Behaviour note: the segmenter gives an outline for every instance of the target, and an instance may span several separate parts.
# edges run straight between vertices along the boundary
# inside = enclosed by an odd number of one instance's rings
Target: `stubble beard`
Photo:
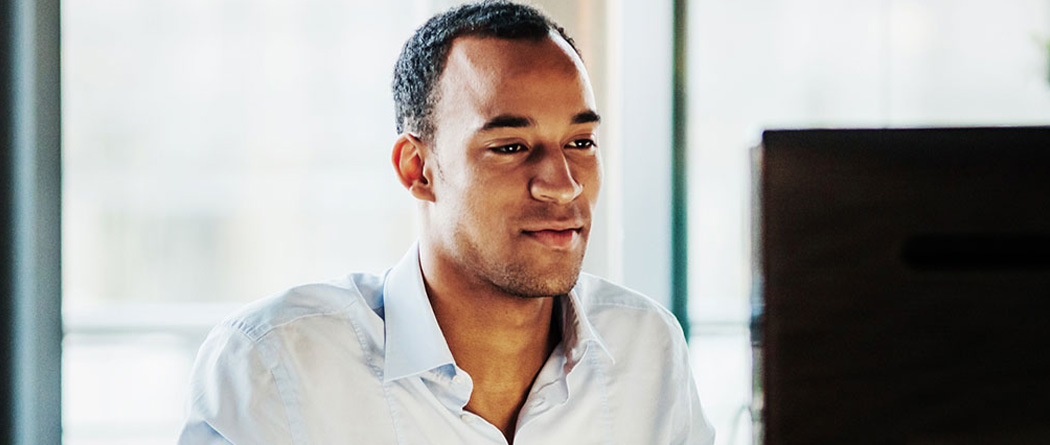
[[[460,252],[460,262],[480,280],[502,293],[519,298],[541,298],[567,295],[577,283],[582,267],[583,254],[586,250],[586,239],[585,237],[578,253],[570,253],[574,256],[561,267],[553,265],[546,270],[538,270],[526,260],[516,260],[513,252],[503,261],[486,261],[480,247],[471,241],[464,243],[467,248]]]

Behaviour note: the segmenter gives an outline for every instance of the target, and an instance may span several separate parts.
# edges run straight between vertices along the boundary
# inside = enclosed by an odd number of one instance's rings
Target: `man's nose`
[[[534,199],[559,204],[566,204],[571,202],[583,192],[583,186],[574,179],[572,168],[561,148],[542,150],[541,159],[537,160],[537,170],[529,185],[531,194]]]

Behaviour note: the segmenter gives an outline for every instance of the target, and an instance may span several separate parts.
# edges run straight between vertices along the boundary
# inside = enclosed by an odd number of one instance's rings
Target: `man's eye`
[[[589,148],[596,146],[595,142],[590,139],[578,139],[570,142],[569,147],[572,148],[584,149]]]
[[[491,150],[497,153],[504,154],[511,154],[520,152],[525,151],[526,147],[522,144],[510,144],[491,148]]]

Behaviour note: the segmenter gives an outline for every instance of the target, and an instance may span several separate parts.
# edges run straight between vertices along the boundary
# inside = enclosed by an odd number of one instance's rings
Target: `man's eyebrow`
[[[510,115],[499,115],[489,120],[481,127],[480,131],[484,131],[501,128],[524,128],[533,125],[533,121],[526,117]]]
[[[509,115],[499,115],[489,120],[481,127],[479,131],[487,131],[502,128],[525,128],[534,125],[534,120],[523,116]],[[600,123],[601,117],[595,112],[591,110],[587,110],[574,115],[570,123],[575,124]]]
[[[590,110],[586,110],[588,111],[581,112],[575,115],[572,120],[572,124],[600,123],[601,117],[595,112]]]

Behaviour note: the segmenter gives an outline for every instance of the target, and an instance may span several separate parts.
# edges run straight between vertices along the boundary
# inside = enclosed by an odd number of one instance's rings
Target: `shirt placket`
[[[473,429],[480,434],[496,443],[507,443],[500,430],[482,417],[464,409],[470,398],[473,388],[473,381],[467,372],[453,365],[453,367],[430,371],[427,376],[426,381],[428,388],[442,404],[446,408],[466,426]]]
[[[561,345],[559,344],[552,353],[551,357],[538,374],[519,416],[517,428],[520,432],[534,419],[565,403],[568,397],[568,387],[565,379],[566,375],[567,361]]]

